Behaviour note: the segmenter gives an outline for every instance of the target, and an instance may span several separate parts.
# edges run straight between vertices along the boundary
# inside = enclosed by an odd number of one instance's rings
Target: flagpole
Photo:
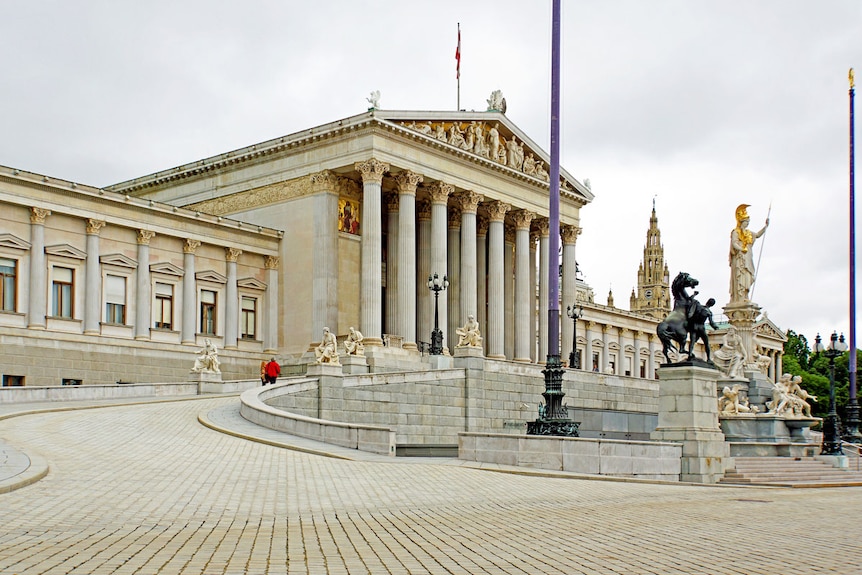
[[[854,162],[854,99],[855,95],[854,72],[851,67],[848,74],[849,82],[849,227],[849,237],[850,241],[849,250],[849,347],[849,400],[846,408],[845,433],[845,439],[854,443],[862,443],[862,434],[859,430],[860,422],[860,411],[857,399],[857,366],[856,349],[855,278],[855,206],[854,187],[855,183]]]
[[[460,60],[461,56],[460,53],[461,43],[460,26],[459,22],[457,26],[458,34],[458,41],[456,51],[456,68],[457,90],[457,104],[456,111],[460,111]]]

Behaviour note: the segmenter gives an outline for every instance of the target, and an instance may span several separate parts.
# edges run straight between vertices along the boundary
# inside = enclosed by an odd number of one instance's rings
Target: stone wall
[[[72,379],[87,385],[130,383],[174,382],[187,380],[177,374],[187,374],[193,365],[199,346],[162,343],[148,341],[144,343],[129,339],[9,328],[4,328],[0,334],[0,347],[3,351],[0,374],[25,376],[25,386],[60,386],[63,379]],[[235,380],[259,377],[261,353],[232,350],[219,350],[223,380]]]

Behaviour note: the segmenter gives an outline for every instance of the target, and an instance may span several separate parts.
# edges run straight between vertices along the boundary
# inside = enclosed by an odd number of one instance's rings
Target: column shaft
[[[433,298],[431,292],[427,287],[427,279],[431,272],[431,206],[426,200],[418,204],[417,279],[416,297],[418,316],[418,340],[423,342],[430,343],[430,338],[433,327]]]
[[[225,323],[224,344],[225,348],[236,348],[238,341],[238,306],[237,271],[237,260],[242,250],[231,248],[226,248],[226,268],[227,284],[226,282]]]
[[[504,324],[505,320],[504,295],[504,217],[510,206],[498,201],[494,201],[488,206],[490,220],[488,234],[488,329],[487,354],[489,358],[505,359],[504,344]]]
[[[399,332],[403,339],[403,348],[417,350],[416,317],[416,301],[413,295],[416,291],[416,204],[415,191],[417,182],[410,183],[407,179],[412,175],[408,172],[402,172],[397,179],[399,183],[398,267],[398,312]]]
[[[101,298],[101,279],[99,254],[100,243],[99,232],[105,222],[91,219],[87,221],[87,230],[86,245],[87,249],[84,321],[84,334],[100,334]]]
[[[504,325],[505,341],[504,346],[505,354],[508,359],[513,359],[515,355],[515,265],[514,246],[515,242],[514,233],[514,229],[504,223],[504,290],[505,312]]]
[[[182,343],[189,344],[194,344],[196,340],[195,335],[197,331],[196,311],[197,311],[197,300],[195,258],[195,250],[200,244],[199,240],[186,239],[183,248],[184,253],[183,260],[184,270],[182,292],[183,296],[182,305],[182,320],[181,337]]]
[[[151,307],[150,295],[151,291],[149,267],[149,243],[155,233],[150,230],[138,230],[137,242],[138,240],[136,283],[136,300],[135,339],[149,339],[150,335]]]
[[[354,166],[362,175],[363,187],[361,280],[360,297],[362,331],[364,335],[364,342],[366,346],[382,345],[382,280],[381,276],[382,258],[382,233],[381,210],[382,204],[381,191],[383,174],[389,170],[389,165],[372,158],[366,162],[358,163]]]
[[[47,272],[45,260],[44,229],[45,218],[51,214],[49,210],[33,207],[31,211],[30,242],[30,266],[28,299],[28,328],[45,329],[46,325],[46,314]]]
[[[466,317],[459,317],[461,313],[461,247],[460,210],[455,206],[450,206],[448,213],[448,265],[450,286],[447,291],[449,312],[446,334],[451,343],[450,350],[457,344],[458,339],[455,332],[457,328],[464,324]]]
[[[264,320],[264,352],[273,354],[277,353],[278,345],[278,338],[279,312],[278,306],[279,280],[278,268],[279,266],[279,258],[275,256],[266,256],[265,261],[267,288],[265,293]]]
[[[385,329],[387,334],[400,334],[399,319],[399,293],[398,286],[399,260],[398,256],[399,252],[399,199],[397,194],[387,195],[386,202],[388,211],[387,232],[386,284],[386,316]]]

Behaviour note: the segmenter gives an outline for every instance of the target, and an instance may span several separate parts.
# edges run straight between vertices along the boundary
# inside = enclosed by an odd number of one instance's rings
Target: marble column
[[[271,354],[276,354],[278,347],[278,336],[279,300],[278,296],[279,290],[279,270],[280,258],[276,256],[265,256],[264,260],[265,272],[267,287],[265,294],[264,319],[264,353]]]
[[[581,359],[581,369],[587,371],[593,371],[593,350],[592,346],[593,334],[593,328],[596,324],[591,321],[584,321],[584,336],[585,340],[584,353]]]
[[[225,251],[227,279],[226,285],[225,320],[224,347],[227,349],[236,349],[238,341],[238,324],[239,320],[238,303],[237,272],[237,264],[238,258],[242,253],[241,249],[226,247]]]
[[[418,309],[418,340],[423,342],[430,343],[431,332],[433,328],[433,298],[431,292],[427,287],[427,279],[431,272],[431,203],[425,200],[417,202],[418,230],[417,255],[417,288],[416,298]]]
[[[154,231],[139,229],[137,233],[137,242],[138,248],[137,253],[136,290],[136,306],[135,339],[149,339],[150,335],[151,307],[150,295],[151,291],[149,268],[149,245],[152,238],[156,235]]]
[[[539,236],[535,230],[531,230],[529,239],[530,243],[530,344],[530,355],[533,363],[538,363],[539,359],[537,355],[537,302],[536,288],[538,280],[537,275],[537,248]]]
[[[530,259],[529,238],[530,226],[535,214],[526,210],[516,210],[512,215],[516,230],[515,247],[515,326],[515,345],[514,360],[520,362],[530,362],[530,321],[531,315],[530,304],[532,297],[530,286]]]
[[[453,186],[442,182],[438,182],[428,188],[431,201],[431,266],[429,274],[437,273],[441,279],[448,274],[447,232],[448,226],[448,211],[447,207],[449,195],[455,191]],[[446,334],[448,327],[448,300],[444,293],[438,301],[439,314],[438,318],[441,331]],[[448,335],[444,335],[443,349],[455,347],[449,344]],[[434,299],[432,296],[429,307],[432,319],[434,312]]]
[[[656,344],[657,336],[654,334],[648,334],[648,339],[649,357],[647,371],[647,377],[650,379],[655,379],[655,360]]]
[[[185,344],[196,344],[195,334],[198,328],[196,320],[197,302],[195,252],[202,242],[192,239],[186,239],[183,246],[183,260],[184,268],[182,293],[183,291],[181,341]]]
[[[515,258],[514,254],[515,246],[515,227],[504,222],[504,294],[505,308],[504,328],[505,340],[504,347],[506,358],[512,360],[515,356]]]
[[[355,163],[355,169],[362,175],[363,189],[361,263],[361,277],[360,300],[361,323],[365,346],[382,346],[382,280],[381,276],[382,254],[381,190],[383,174],[389,171],[389,164],[372,158],[367,161]]]
[[[488,219],[483,216],[477,216],[477,319],[482,334],[487,334],[487,245]],[[483,337],[483,347],[487,348],[486,340]]]
[[[478,319],[477,280],[477,212],[479,203],[483,200],[483,196],[471,191],[466,191],[457,195],[456,199],[461,211],[461,251],[460,284],[461,291],[460,298],[460,315],[464,323],[469,314]]]
[[[403,338],[403,349],[416,350],[417,333],[416,326],[416,300],[413,296],[416,290],[416,189],[418,184],[423,181],[423,177],[408,170],[400,172],[395,178],[399,197],[398,252],[398,316],[399,333]]]
[[[45,260],[44,224],[47,217],[51,214],[50,210],[31,206],[30,225],[30,265],[28,299],[28,327],[34,329],[45,329],[47,308],[46,302],[47,286],[47,272]]]
[[[312,242],[315,254],[312,263],[312,336],[322,334],[324,327],[330,327],[333,333],[338,333],[338,208],[340,177],[327,170],[310,175],[312,191]],[[365,236],[373,229],[377,235],[378,263],[376,276],[379,288],[376,293],[379,317],[382,313],[382,303],[381,299],[382,283],[380,272],[382,265],[382,232],[380,214],[380,200],[378,187],[376,218],[372,217],[377,224],[369,229],[363,222],[363,256],[365,251]],[[372,336],[380,337],[380,330]],[[362,218],[367,217],[363,207]]]
[[[489,215],[488,246],[488,316],[487,357],[495,359],[505,359],[504,348],[504,322],[505,318],[504,301],[504,221],[506,213],[510,210],[510,205],[499,201],[494,201],[487,204]]]
[[[550,262],[549,245],[550,232],[548,218],[539,217],[534,224],[540,235],[539,274],[539,306],[538,310],[539,320],[538,340],[539,342],[538,363],[545,363],[548,353],[548,327],[549,293],[548,278]]]
[[[86,225],[86,246],[87,250],[86,267],[84,322],[84,333],[95,335],[100,333],[101,292],[100,253],[100,231],[105,225],[105,221],[93,219],[88,219]]]
[[[562,290],[561,295],[562,299],[560,307],[562,313],[570,306],[574,306],[577,300],[576,277],[576,239],[581,230],[576,226],[563,224],[561,228],[562,256]],[[566,358],[573,348],[573,332],[567,329],[561,329],[561,356]],[[561,325],[565,325],[566,322],[561,321]],[[585,369],[585,365],[581,365],[581,369]],[[583,356],[580,362],[584,362]]]
[[[398,280],[399,260],[398,256],[399,232],[399,194],[392,193],[385,196],[388,213],[387,229],[386,288],[386,314],[385,331],[389,334],[399,334],[398,307]]]
[[[610,362],[610,340],[609,327],[606,325],[601,325],[602,333],[603,351],[601,361],[601,373],[608,373]]]
[[[448,207],[448,264],[450,286],[447,291],[448,306],[449,314],[446,334],[450,343],[450,350],[457,344],[458,340],[455,330],[466,322],[466,318],[460,318],[461,286],[462,282],[461,275],[461,252],[460,248],[461,240],[461,219],[460,210],[456,204]]]
[[[776,356],[775,361],[776,370],[773,374],[773,382],[778,381],[783,373],[783,358],[781,352],[776,352]]]

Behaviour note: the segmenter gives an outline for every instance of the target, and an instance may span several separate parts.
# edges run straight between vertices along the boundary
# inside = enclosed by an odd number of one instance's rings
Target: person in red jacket
[[[265,372],[266,379],[266,383],[275,384],[277,378],[280,374],[280,366],[273,357],[266,365]]]

